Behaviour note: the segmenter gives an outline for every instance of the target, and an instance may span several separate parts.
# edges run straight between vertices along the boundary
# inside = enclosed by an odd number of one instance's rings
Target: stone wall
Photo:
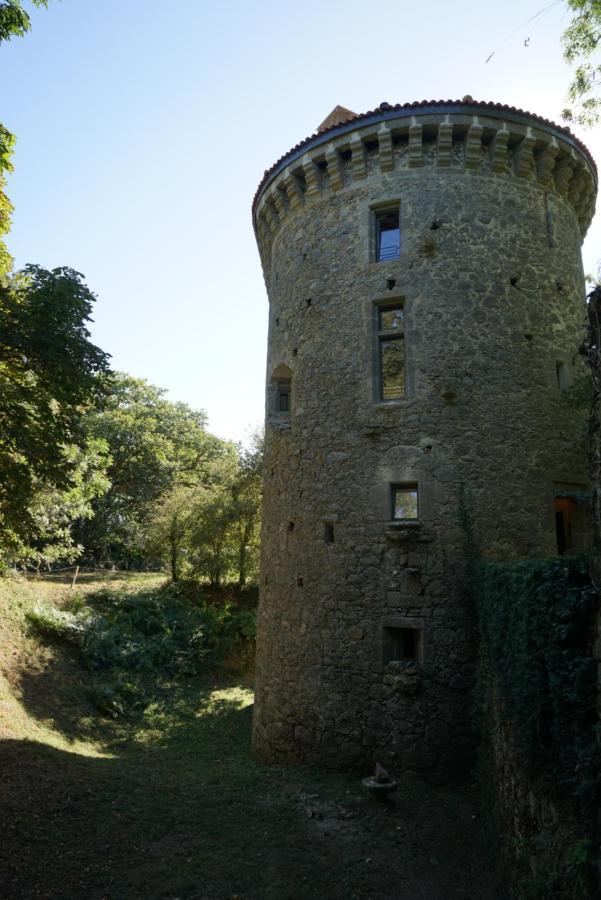
[[[299,160],[303,180],[291,164],[265,183],[256,204],[256,224],[270,301],[261,587],[253,748],[259,759],[315,761],[325,765],[366,768],[375,760],[398,770],[437,774],[464,764],[473,749],[470,710],[476,648],[473,617],[465,587],[465,512],[469,514],[480,554],[493,559],[555,553],[554,485],[586,485],[583,416],[557,382],[557,362],[566,363],[570,383],[583,372],[579,355],[586,313],[579,241],[590,216],[594,174],[587,158],[554,132],[458,111],[456,115],[427,115],[346,131],[340,141],[308,149]],[[381,305],[404,307],[406,397],[397,401],[379,402],[375,323]],[[400,203],[401,258],[377,263],[373,250],[373,210],[390,203]],[[390,491],[393,484],[418,484],[419,521],[391,522]],[[386,629],[417,629],[419,648],[415,660],[386,660]],[[274,407],[280,373],[290,377],[290,412]]]

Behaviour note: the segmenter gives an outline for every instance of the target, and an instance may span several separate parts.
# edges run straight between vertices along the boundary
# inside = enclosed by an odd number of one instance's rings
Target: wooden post
[[[77,564],[75,573],[70,587],[71,587],[71,590],[74,587],[76,580],[78,576],[79,570],[79,564],[78,566]]]

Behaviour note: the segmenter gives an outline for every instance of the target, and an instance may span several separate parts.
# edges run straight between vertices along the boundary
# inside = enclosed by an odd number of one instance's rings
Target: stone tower
[[[253,751],[264,761],[303,761],[342,767],[367,767],[376,759],[396,771],[453,768],[471,752],[470,713],[476,642],[466,583],[466,535],[469,531],[482,556],[501,560],[576,551],[585,545],[585,514],[575,500],[587,486],[583,439],[585,411],[574,403],[571,388],[583,368],[577,353],[584,334],[585,296],[580,247],[594,210],[597,170],[587,150],[568,130],[522,110],[466,99],[390,106],[359,115],[338,106],[315,134],[298,144],[266,172],[255,197],[253,216],[270,301],[263,536]]]

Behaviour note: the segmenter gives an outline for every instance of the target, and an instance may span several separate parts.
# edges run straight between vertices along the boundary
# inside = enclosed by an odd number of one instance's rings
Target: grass
[[[146,687],[151,701],[119,718],[101,716],[89,701],[90,674],[63,645],[42,643],[26,626],[26,614],[41,598],[69,607],[74,594],[65,584],[0,583],[0,645],[2,678],[0,744],[3,789],[0,801],[0,896],[16,900],[27,898],[106,900],[198,898],[205,900],[369,900],[442,900],[504,897],[494,880],[494,854],[483,838],[473,787],[465,784],[443,788],[416,783],[403,784],[393,805],[380,807],[364,796],[358,778],[304,767],[262,767],[248,756],[253,697],[249,679],[222,673],[153,679]],[[156,576],[125,578],[118,590],[136,591],[157,586]],[[82,603],[92,602],[100,585],[92,579],[79,588]]]

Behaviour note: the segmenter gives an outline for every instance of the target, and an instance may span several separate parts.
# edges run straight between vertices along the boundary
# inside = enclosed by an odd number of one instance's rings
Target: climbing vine
[[[596,722],[596,665],[590,653],[599,596],[591,583],[588,558],[562,558],[542,561],[521,561],[513,563],[475,562],[474,567],[475,583],[473,587],[480,625],[482,646],[481,697],[490,696],[485,684],[493,684],[501,718],[511,723],[518,753],[531,776],[545,778],[563,794],[575,798],[583,811],[593,809],[601,797],[601,770]]]

